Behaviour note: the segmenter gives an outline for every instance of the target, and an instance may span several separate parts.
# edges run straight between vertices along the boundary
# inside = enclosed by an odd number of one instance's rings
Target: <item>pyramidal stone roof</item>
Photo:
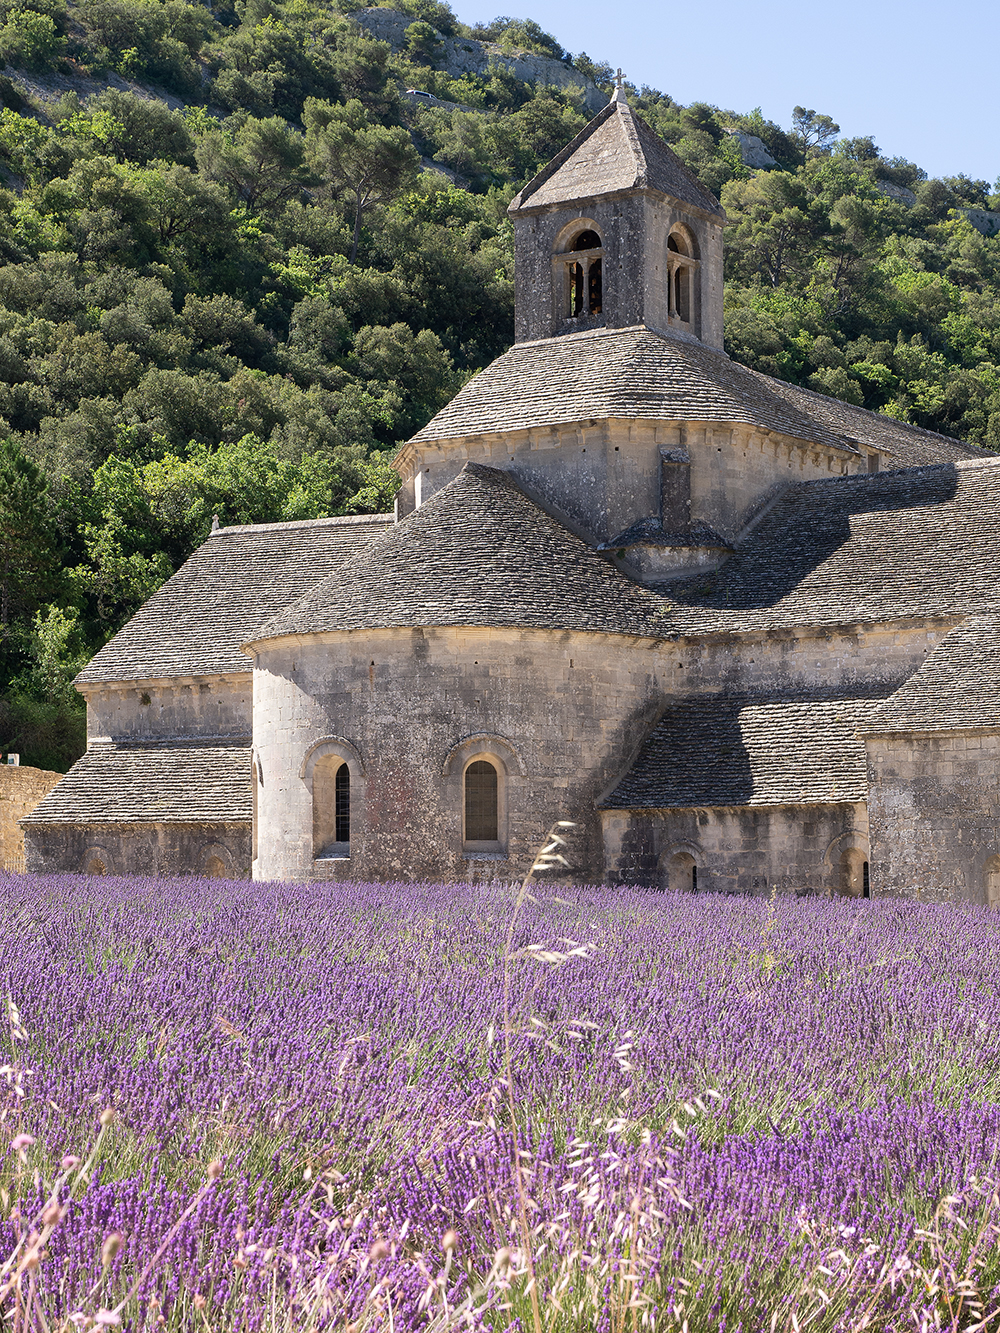
[[[75,680],[80,684],[249,672],[252,666],[240,646],[261,621],[296,599],[393,522],[393,515],[377,515],[219,528],[95,656]]]
[[[608,104],[513,200],[508,211],[512,213],[546,206],[565,204],[636,189],[649,189],[722,219],[726,215],[717,200],[689,171],[658,135],[633,113],[620,89]]]
[[[971,617],[951,631],[910,679],[869,717],[863,729],[864,734],[882,735],[921,733],[956,730],[997,729],[1000,725],[1000,614]]]
[[[411,440],[414,444],[612,418],[742,424],[857,454],[859,443],[881,450],[903,467],[984,455],[982,450],[766,376],[730,360],[725,353],[639,326],[625,329],[601,329],[516,345],[474,378]]]
[[[641,750],[633,766],[602,806],[608,809],[650,809],[839,803],[866,800],[868,783],[865,748],[857,733],[884,697],[884,692],[874,697],[828,695],[816,698],[729,694],[690,697],[671,704]]]
[[[250,639],[250,643],[287,635],[389,627],[458,626],[512,627],[591,631],[638,636],[661,635],[661,600],[620,573],[612,564],[524,495],[507,473],[469,462],[459,476],[293,604],[266,622]]]

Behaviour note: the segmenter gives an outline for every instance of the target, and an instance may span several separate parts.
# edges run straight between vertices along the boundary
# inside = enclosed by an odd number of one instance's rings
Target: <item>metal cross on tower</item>
[[[615,77],[616,87],[620,90],[623,88],[624,78],[621,68],[618,68]]]

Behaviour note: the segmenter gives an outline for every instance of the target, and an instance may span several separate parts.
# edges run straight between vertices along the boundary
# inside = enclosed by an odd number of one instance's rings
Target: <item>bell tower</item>
[[[508,208],[515,227],[516,283],[515,341],[526,342],[597,328],[645,327],[721,350],[723,343],[722,232],[726,217],[717,200],[696,179],[669,148],[629,107],[620,83],[607,107],[520,192]]]

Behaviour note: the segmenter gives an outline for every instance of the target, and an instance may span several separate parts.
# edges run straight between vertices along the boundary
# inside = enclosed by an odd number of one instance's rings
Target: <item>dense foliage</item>
[[[583,54],[572,57],[533,21],[505,18],[467,30],[440,0],[399,0],[411,22],[396,49],[372,37],[352,18],[353,0],[212,0],[5,0],[0,6],[0,174],[0,528],[0,751],[20,750],[24,761],[65,768],[83,742],[70,676],[207,533],[214,512],[224,524],[386,508],[394,494],[390,453],[512,340],[513,244],[504,209],[516,188],[584,126],[583,79],[610,89],[610,69]],[[1000,241],[982,236],[957,209],[998,204],[985,181],[928,181],[913,163],[884,159],[871,139],[842,140],[831,117],[796,107],[789,131],[764,120],[630,87],[634,106],[727,206],[727,344],[732,355],[769,373],[946,432],[1000,447]],[[580,88],[527,84],[495,60],[483,74],[449,74],[448,39],[485,40],[498,55],[526,50],[580,74]],[[778,165],[757,173],[744,166],[735,132],[759,136]],[[60,76],[74,75],[84,95],[59,90]]]
[[[0,1264],[22,1243],[15,1264],[0,1273],[0,1303],[7,1328],[60,1330],[121,1324],[128,1328],[444,1330],[796,1329],[995,1328],[1000,1274],[995,1150],[1000,1126],[1000,926],[987,911],[894,902],[768,900],[571,889],[539,898],[515,918],[510,886],[304,885],[0,877],[2,990],[11,997],[2,1088]],[[91,1178],[80,1178],[105,1108],[113,1111]],[[529,1288],[532,1270],[540,1309],[536,1324]]]

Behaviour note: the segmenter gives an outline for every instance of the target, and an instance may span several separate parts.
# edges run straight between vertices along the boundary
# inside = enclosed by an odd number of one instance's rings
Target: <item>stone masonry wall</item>
[[[0,869],[21,869],[24,857],[24,838],[17,822],[33,810],[61,778],[62,774],[26,766],[13,766],[0,764]]]
[[[608,421],[420,444],[415,451],[412,475],[404,479],[399,508],[404,514],[452,481],[469,460],[505,470],[575,523],[590,540],[609,541],[638,520],[660,515],[660,449],[685,452],[690,459],[691,520],[705,522],[727,537],[735,538],[747,520],[788,484],[865,471],[868,460],[748,427],[711,425],[703,422]]]
[[[254,878],[458,878],[522,874],[546,830],[557,818],[581,821],[574,854],[577,878],[600,880],[607,874],[598,802],[623,776],[668,699],[727,690],[894,687],[911,674],[949,628],[919,625],[669,643],[592,634],[486,629],[382,630],[273,641],[259,649],[255,679],[258,839]],[[687,812],[664,818],[637,844],[640,861],[621,862],[624,830],[610,854],[618,875],[649,878],[670,839],[696,836],[725,882],[752,890],[755,876],[792,887],[825,890],[834,874],[822,861],[834,839],[863,827],[858,808],[836,805],[818,815],[810,808],[714,813],[704,827]],[[460,772],[444,772],[453,747],[476,735],[501,737],[520,758],[508,771],[509,854],[503,861],[471,862],[462,856]],[[313,860],[311,782],[305,769],[313,745],[330,742],[344,758],[353,753],[351,859]],[[748,869],[747,837],[767,850],[767,870]]]
[[[869,767],[869,806],[872,846],[871,873],[873,895],[918,897],[923,900],[986,903],[991,859],[1000,856],[1000,734],[951,732],[902,737],[874,737],[867,740]]]
[[[88,706],[88,740],[146,740],[158,737],[218,737],[249,736],[252,731],[251,703],[252,687],[250,671],[245,674],[167,681],[139,681],[89,686],[85,690]]]
[[[85,873],[130,874],[139,876],[201,874],[236,879],[249,877],[251,857],[251,830],[249,824],[152,824],[144,825],[30,826],[27,849],[27,870],[33,873]]]
[[[575,878],[599,881],[604,867],[596,799],[617,776],[654,722],[659,700],[651,642],[593,634],[455,628],[375,631],[276,641],[261,648],[255,678],[255,754],[259,765],[257,879],[351,878],[458,879],[523,875],[552,822],[568,818],[580,820],[573,851]],[[466,859],[462,841],[462,762],[448,763],[454,748],[476,737],[499,738],[506,759],[507,856],[485,861]],[[311,779],[303,771],[312,747],[326,739],[352,747],[350,860],[314,860]]]
[[[690,865],[697,866],[697,890],[765,894],[772,891],[826,894],[847,891],[846,863],[853,857],[860,862],[868,859],[868,822],[864,803],[817,806],[772,806],[639,812],[605,811],[603,817],[607,878],[612,882],[691,888]],[[671,884],[671,864],[677,858],[683,870],[684,884]]]

